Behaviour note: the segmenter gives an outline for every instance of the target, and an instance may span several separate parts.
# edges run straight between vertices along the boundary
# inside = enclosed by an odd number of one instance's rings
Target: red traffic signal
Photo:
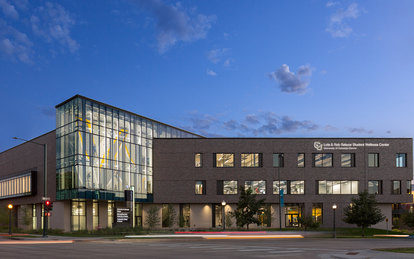
[[[53,204],[50,200],[46,200],[44,206],[45,204],[45,211],[48,212],[53,210]]]
[[[50,200],[46,200],[45,203],[46,206],[50,206],[51,202]]]

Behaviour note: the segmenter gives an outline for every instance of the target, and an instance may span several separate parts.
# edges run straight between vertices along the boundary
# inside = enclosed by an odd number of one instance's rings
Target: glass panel
[[[258,181],[245,181],[245,189],[247,190],[250,188],[253,192],[253,194],[265,194],[266,192],[266,181],[262,180]]]
[[[305,168],[305,154],[303,153],[299,153],[297,156],[297,167],[303,168],[304,166]]]
[[[201,153],[197,153],[196,155],[195,153],[195,167],[202,167],[202,155]]]
[[[236,185],[238,185],[237,181],[223,181],[223,194],[237,194],[237,190],[238,186]]]
[[[368,155],[368,167],[377,167],[379,166],[378,155],[377,153],[371,153],[369,154]]]
[[[280,190],[283,190],[283,193],[286,194],[287,194],[287,181],[273,181],[273,194],[277,194],[278,195],[280,194]]]
[[[290,181],[290,194],[304,194],[304,181]]]
[[[196,181],[195,186],[195,194],[200,195],[204,194],[204,185],[203,181]]]
[[[397,153],[399,154],[396,154],[396,167],[406,167],[406,154],[401,153]]]

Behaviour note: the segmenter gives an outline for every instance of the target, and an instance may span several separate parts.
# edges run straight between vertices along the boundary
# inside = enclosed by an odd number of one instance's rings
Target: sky
[[[87,1],[75,0],[48,1],[0,0],[0,137],[0,152],[21,143],[11,137],[30,139],[55,129],[55,105],[77,94],[81,95],[178,127],[209,137],[414,137],[414,122],[412,118],[414,90],[413,86],[414,66],[414,1],[408,0],[324,1],[320,0],[298,1],[234,1],[230,0],[178,1],[156,0]]]

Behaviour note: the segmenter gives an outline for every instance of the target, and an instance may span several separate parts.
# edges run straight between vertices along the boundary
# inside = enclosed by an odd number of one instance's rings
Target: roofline
[[[386,137],[382,138],[376,137],[366,137],[368,138],[360,137],[301,137],[303,138],[295,137],[291,137],[293,138],[287,137],[281,137],[283,138],[275,137],[205,137],[202,139],[208,139],[229,140],[234,140],[239,139],[243,140],[254,139],[272,139],[272,140],[276,139],[297,140],[295,139],[301,140],[306,139],[310,140],[311,139],[339,139],[350,140],[355,139],[364,140],[368,139],[373,140],[387,139],[396,140],[400,139],[403,140],[413,140],[413,138],[394,138]],[[156,139],[183,139],[181,140],[188,139],[198,139],[196,138],[153,138]]]
[[[151,121],[167,126],[181,131],[197,136],[201,138],[205,138],[204,136],[185,130],[159,121],[149,118],[133,112],[125,110],[121,108],[98,101],[78,94],[66,100],[55,106],[55,108],[57,108],[77,98],[80,98],[93,102],[115,109],[131,114],[132,114]]]
[[[0,153],[1,154],[9,151],[22,145],[26,144],[31,141],[33,141],[37,139],[47,135],[57,130],[55,129],[52,130],[39,136],[33,138],[27,141],[21,143],[15,146],[1,152]]]

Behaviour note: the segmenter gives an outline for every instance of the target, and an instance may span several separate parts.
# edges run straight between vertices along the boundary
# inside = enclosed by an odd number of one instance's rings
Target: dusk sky
[[[363,1],[222,1],[168,1],[164,0],[82,1],[78,0],[46,1],[0,0],[0,114],[2,121],[0,129],[0,152],[21,143],[11,137],[30,139],[55,129],[55,105],[77,94],[81,95],[178,127],[209,137],[414,137],[414,122],[412,115],[414,108],[414,0],[383,1],[379,0]]]

